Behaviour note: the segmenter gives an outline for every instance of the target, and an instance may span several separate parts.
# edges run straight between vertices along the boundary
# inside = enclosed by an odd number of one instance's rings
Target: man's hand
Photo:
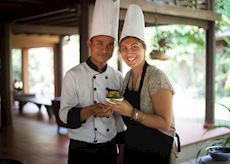
[[[100,103],[96,104],[93,106],[93,108],[94,114],[99,117],[107,117],[111,115],[112,111],[111,107],[110,107],[107,105]]]

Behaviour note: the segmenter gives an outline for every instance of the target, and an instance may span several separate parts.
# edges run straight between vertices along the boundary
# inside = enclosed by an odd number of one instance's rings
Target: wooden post
[[[214,74],[215,66],[215,22],[213,21],[209,21],[208,24],[208,30],[206,30],[206,104],[205,119],[205,123],[204,127],[209,127],[213,125],[214,123],[214,117],[215,93],[215,89],[214,82],[215,72]],[[214,6],[214,0],[213,1],[209,1],[211,9],[213,10]]]
[[[87,45],[87,41],[89,37],[89,4],[85,3],[82,3],[80,8],[81,10],[80,21],[79,25],[80,41],[80,63],[86,61],[89,55],[89,53]]]
[[[118,46],[119,46],[119,42],[121,34],[124,21],[120,20],[119,19],[118,33],[118,42],[117,40],[118,44],[117,42]],[[118,70],[122,72],[123,71],[122,68],[123,70],[122,65],[122,56],[121,58],[120,54],[117,55],[119,55],[118,58]],[[119,54],[121,52],[118,51]]]
[[[63,74],[63,53],[62,49],[63,45],[63,40],[64,36],[60,36],[60,40],[58,44],[55,45],[53,49],[54,51],[54,83],[55,89],[54,87],[55,91],[54,96],[57,97],[57,96],[61,96],[61,90]]]
[[[22,75],[23,89],[23,93],[29,93],[29,73],[28,68],[29,70],[28,61],[28,48],[23,48],[22,51]]]
[[[1,105],[1,127],[11,126],[13,124],[12,119],[12,113],[13,101],[12,97],[13,89],[12,70],[11,51],[11,43],[10,39],[11,31],[11,25],[8,23],[0,23],[0,36],[1,40],[0,45],[0,85]]]

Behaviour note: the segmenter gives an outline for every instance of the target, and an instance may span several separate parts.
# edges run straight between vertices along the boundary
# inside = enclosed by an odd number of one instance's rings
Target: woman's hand
[[[121,101],[112,100],[112,103],[108,102],[107,105],[111,107],[113,110],[114,111],[115,111],[121,114],[122,115],[130,117],[132,117],[132,114],[134,109],[130,103],[124,99],[125,100]]]

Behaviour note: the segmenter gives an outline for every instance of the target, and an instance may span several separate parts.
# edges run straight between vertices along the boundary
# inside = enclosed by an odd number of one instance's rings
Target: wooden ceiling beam
[[[189,19],[181,17],[178,17],[166,15],[151,13],[144,13],[145,21],[145,23],[147,27],[151,26],[162,25],[173,25],[177,24],[188,25],[192,25],[204,28],[204,29],[208,29],[208,22],[203,20],[195,19]],[[120,19],[123,20],[124,20],[126,12],[126,10],[122,9],[120,11]]]
[[[79,19],[80,18],[74,17],[66,19],[61,19],[49,22],[46,22],[47,25],[52,25],[50,26],[54,25],[58,25],[61,26],[62,24],[66,25],[67,24],[75,24],[79,22],[78,18]]]
[[[216,13],[212,11],[207,10],[203,10],[188,8],[175,6],[171,5],[154,3],[155,2],[148,2],[144,0],[122,0],[120,5],[121,7],[121,9],[127,9],[128,5],[131,4],[136,4],[140,6],[144,12],[145,13],[158,14],[163,15],[167,15],[175,17],[190,19],[199,20],[209,21],[213,21],[220,20],[221,16],[221,15]]]
[[[55,26],[51,26],[33,25],[17,24],[13,24],[12,27],[12,33],[16,33],[15,34],[19,33],[32,34],[36,33],[37,34],[43,34],[60,35],[68,35],[79,34],[79,28],[77,27],[67,27]]]
[[[55,44],[59,43],[60,39],[59,40],[59,36],[41,35],[29,35],[21,34],[19,35],[12,35],[11,38],[12,44],[12,48],[32,48],[47,47],[51,47]]]
[[[72,12],[74,13],[67,13],[69,14],[63,13],[52,15],[45,17],[35,19],[27,21],[31,24],[33,24],[35,21],[35,24],[47,24],[51,22],[55,22],[55,21],[63,19],[65,20],[71,18],[79,19],[78,18],[76,14],[76,12]]]
[[[40,18],[52,15],[64,12],[67,12],[71,10],[70,8],[66,8],[58,9],[56,8],[50,9],[50,7],[46,8],[44,8],[41,10],[37,9],[33,11],[22,13],[15,18],[14,22],[24,21],[28,21],[34,19]],[[26,17],[25,15],[26,13]]]
[[[55,12],[59,12],[59,11],[75,9],[76,5],[85,4],[92,4],[96,1],[94,0],[57,0],[59,1],[53,0],[44,0],[44,1],[43,5],[36,5],[32,4],[24,6],[17,11],[17,15],[15,16],[14,20],[19,21],[29,19],[33,19],[39,17],[41,17],[52,14],[55,14]],[[28,10],[28,8],[30,9],[32,10]]]

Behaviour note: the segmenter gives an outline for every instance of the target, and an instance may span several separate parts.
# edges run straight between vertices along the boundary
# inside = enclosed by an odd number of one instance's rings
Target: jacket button
[[[94,104],[98,103],[96,102],[98,101],[94,101]]]
[[[109,132],[109,129],[106,129],[107,132]]]
[[[108,79],[108,76],[105,76],[105,79]]]
[[[94,88],[94,91],[96,91],[96,88]]]
[[[94,115],[94,119],[95,118],[98,116]]]
[[[107,116],[108,119],[111,117]]]
[[[93,76],[93,79],[96,79],[96,76]]]
[[[97,140],[94,140],[94,143],[97,143]]]
[[[95,128],[95,131],[97,131],[97,128]]]

